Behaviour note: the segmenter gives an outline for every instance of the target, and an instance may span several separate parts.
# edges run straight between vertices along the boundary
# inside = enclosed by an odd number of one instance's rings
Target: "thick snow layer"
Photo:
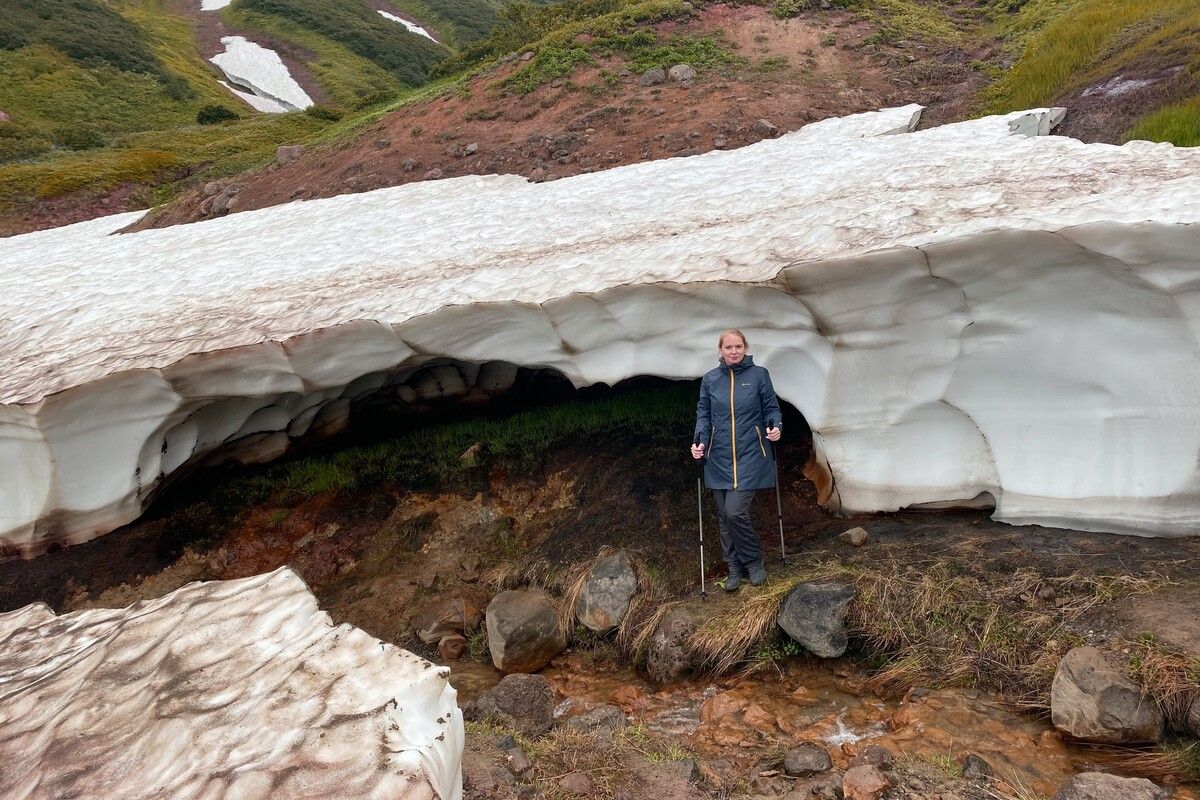
[[[201,11],[212,11],[219,10],[231,4],[232,0],[201,0]]]
[[[286,66],[275,51],[263,47],[240,36],[227,36],[220,39],[226,50],[210,59],[226,76],[231,83],[252,94],[278,104],[290,111],[301,110],[310,106],[314,103],[303,89],[291,76]]]
[[[70,797],[85,800],[207,800],[296,799],[456,800],[461,797],[462,718],[446,671],[348,625],[334,626],[298,575],[286,569],[241,580],[190,584],[160,599],[140,602],[128,608],[87,610],[58,616],[39,603],[0,616],[0,796],[9,800],[47,800]]]
[[[378,13],[384,17],[405,27],[410,32],[427,38],[435,42],[439,41],[424,28],[398,16],[382,10],[378,10]]]
[[[1138,142],[1119,147],[1045,136],[1059,112],[1035,111],[911,132],[920,109],[907,107],[812,124],[795,133],[739,150],[650,162],[539,185],[511,176],[465,177],[293,204],[173,228],[106,237],[132,217],[109,218],[0,242],[0,447],[0,535],[15,553],[35,554],[55,542],[83,541],[135,518],[165,479],[187,464],[235,446],[241,460],[264,460],[284,452],[293,436],[343,425],[351,399],[385,388],[402,398],[501,388],[512,380],[510,364],[557,368],[580,386],[643,374],[690,379],[713,365],[716,332],[732,324],[743,329],[781,394],[805,414],[834,485],[830,502],[855,511],[992,499],[999,519],[1153,535],[1193,534],[1200,526],[1200,344],[1200,151]],[[430,366],[439,356],[484,366]]]
[[[217,82],[244,102],[256,110],[267,113],[286,113],[293,110],[272,99],[241,91],[223,80]]]

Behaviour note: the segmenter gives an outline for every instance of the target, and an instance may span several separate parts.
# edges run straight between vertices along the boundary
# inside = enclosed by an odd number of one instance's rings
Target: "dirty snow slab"
[[[422,27],[400,17],[382,10],[377,10],[379,14],[386,18],[403,26],[410,32],[424,37],[437,43],[437,39],[430,34],[427,30]]]
[[[227,50],[210,59],[226,76],[232,84],[259,97],[276,102],[288,110],[301,110],[313,105],[313,101],[291,76],[286,66],[275,51],[263,47],[240,36],[228,36],[221,39]]]
[[[351,399],[391,381],[394,391],[425,397],[504,383],[484,363],[498,360],[556,368],[580,385],[644,374],[693,378],[712,366],[711,339],[729,323],[743,327],[781,394],[804,413],[832,480],[831,503],[861,511],[992,498],[998,519],[1147,534],[1182,535],[1200,530],[1200,224],[1200,151],[1138,142],[1119,147],[1011,132],[1045,133],[1055,115],[1041,111],[910,131],[915,107],[825,121],[740,150],[645,163],[538,185],[510,176],[464,177],[286,205],[185,226],[110,237],[110,219],[0,241],[0,509],[0,543],[23,555],[100,535],[136,517],[165,476],[218,448],[253,444],[256,460],[280,453],[315,422],[343,419]],[[484,365],[427,382],[418,374],[429,353]]]
[[[0,616],[0,796],[10,800],[46,800],[69,797],[85,800],[244,800],[248,798],[344,800],[455,800],[461,796],[462,719],[446,671],[348,625],[334,626],[300,578],[286,569],[241,580],[190,584],[158,600],[143,601],[128,608],[84,610],[57,617],[41,603]]]

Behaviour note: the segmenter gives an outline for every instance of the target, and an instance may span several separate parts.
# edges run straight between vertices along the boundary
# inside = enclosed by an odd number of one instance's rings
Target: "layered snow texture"
[[[57,617],[43,604],[0,615],[0,795],[8,800],[114,800],[343,800],[456,800],[461,797],[462,718],[446,671],[348,625],[334,626],[299,576],[286,569],[241,580],[190,584],[162,598],[119,609],[84,610]]]
[[[424,28],[398,16],[382,10],[378,10],[378,13],[387,19],[400,24],[410,32],[424,37],[436,43],[437,39],[433,36]]]
[[[513,176],[462,177],[282,206],[184,226],[107,237],[136,214],[0,240],[0,487],[0,537],[16,555],[95,537],[137,517],[164,479],[219,450],[250,461],[275,457],[299,434],[343,425],[351,400],[382,390],[403,398],[503,389],[518,365],[556,368],[579,386],[643,375],[693,379],[714,365],[716,334],[732,324],[747,332],[756,361],[770,367],[778,392],[805,414],[833,487],[827,502],[851,510],[889,510],[923,504],[994,502],[998,519],[1151,535],[1188,535],[1200,528],[1200,225],[1200,151],[1141,142],[1115,147],[1044,135],[1061,114],[1043,110],[911,132],[920,109],[907,107],[827,121],[739,150],[645,163],[538,185]]]
[[[240,36],[227,36],[220,39],[226,50],[210,59],[226,76],[230,83],[240,90],[233,92],[243,99],[245,92],[266,101],[259,110],[274,110],[273,103],[282,111],[302,110],[314,104],[312,100],[290,74],[287,67],[275,51],[265,48]]]

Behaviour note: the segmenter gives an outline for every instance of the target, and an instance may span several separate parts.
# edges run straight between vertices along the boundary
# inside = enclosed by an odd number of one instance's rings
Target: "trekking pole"
[[[697,475],[698,520],[699,534],[700,564],[700,594],[703,599],[707,599],[705,568],[703,525],[702,489],[704,465],[705,460],[703,456],[698,460],[699,465]],[[700,445],[699,441],[694,444]]]
[[[781,551],[782,565],[787,566],[786,552],[784,540],[779,474],[778,465],[778,447],[773,444],[772,451],[773,457],[773,463],[775,474],[775,484],[777,504],[777,512]],[[768,429],[775,427],[774,420],[768,420],[767,425]]]

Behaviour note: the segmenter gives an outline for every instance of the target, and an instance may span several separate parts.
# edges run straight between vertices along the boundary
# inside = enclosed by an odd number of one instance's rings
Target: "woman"
[[[759,540],[750,519],[749,506],[756,490],[775,486],[773,449],[767,442],[777,442],[781,436],[781,415],[778,401],[767,370],[753,363],[745,336],[735,328],[722,331],[718,347],[719,365],[704,376],[701,382],[696,425],[691,452],[694,459],[708,457],[704,467],[705,485],[711,489],[718,509],[720,540],[729,571],[724,586],[727,591],[735,591],[745,576],[753,586],[762,585],[766,577]]]

